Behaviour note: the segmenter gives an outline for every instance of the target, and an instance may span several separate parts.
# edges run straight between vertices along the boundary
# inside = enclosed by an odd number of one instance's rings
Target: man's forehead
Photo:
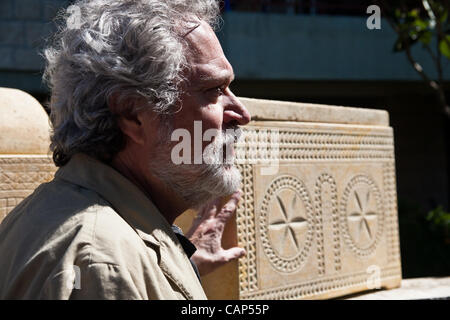
[[[214,81],[225,82],[230,82],[234,80],[234,75],[233,70],[229,64],[225,65],[221,64],[207,63],[209,64],[197,64],[191,65],[191,76],[194,78],[199,80],[203,82],[210,82]]]
[[[194,29],[185,36],[188,52],[187,57],[187,61],[190,65],[191,73],[195,78],[207,81],[219,78],[233,80],[234,76],[232,67],[226,58],[219,42],[214,32],[210,26],[204,22],[200,22],[198,27]]]
[[[214,59],[225,58],[222,48],[214,32],[210,26],[206,23],[202,21],[202,22],[185,36],[187,46],[188,54],[188,60],[193,63],[205,63],[209,61]]]

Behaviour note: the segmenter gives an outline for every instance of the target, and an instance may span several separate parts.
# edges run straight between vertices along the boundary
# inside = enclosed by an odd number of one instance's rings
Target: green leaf
[[[439,1],[435,2],[434,1],[430,3],[432,4],[431,5],[432,9],[435,13],[437,17],[437,18],[441,18],[446,12],[447,11],[445,6]]]
[[[408,34],[408,38],[412,40],[413,41],[417,41],[419,38],[419,32],[414,29],[410,29],[409,33]]]
[[[443,25],[447,20],[448,16],[448,11],[446,11],[448,10],[444,11],[442,15],[441,16],[440,21]]]
[[[419,11],[418,9],[414,9],[408,12],[408,16],[414,18],[419,18]]]
[[[431,32],[427,30],[428,31],[421,32],[419,36],[419,40],[422,44],[427,45],[429,45],[432,39],[432,34]]]
[[[416,30],[420,31],[425,30],[429,27],[429,22],[422,19],[418,18],[413,22],[414,27],[415,25]]]
[[[446,35],[440,42],[439,44],[439,48],[442,55],[443,55],[449,59],[450,59],[450,35]]]
[[[397,8],[396,10],[395,8],[394,14],[397,19],[401,19],[404,18],[404,14],[401,10]]]
[[[442,216],[442,220],[447,224],[450,224],[450,213],[447,213]]]

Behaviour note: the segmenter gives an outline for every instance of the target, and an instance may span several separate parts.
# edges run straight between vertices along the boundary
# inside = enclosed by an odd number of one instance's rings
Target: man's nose
[[[228,92],[225,96],[225,102],[224,109],[223,122],[226,123],[236,122],[240,125],[245,125],[250,122],[251,116],[249,112],[236,96],[232,93],[230,89],[227,89]]]

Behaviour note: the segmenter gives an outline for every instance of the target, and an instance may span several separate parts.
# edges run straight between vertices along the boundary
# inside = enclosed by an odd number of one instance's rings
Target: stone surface
[[[34,191],[40,184],[51,180],[56,169],[50,156],[44,155],[6,155],[0,154],[0,222],[5,218],[8,213],[26,197]]]
[[[387,112],[383,110],[364,109],[360,108],[314,104],[266,100],[247,98],[240,98],[240,101],[244,104],[251,114],[254,121],[263,120],[309,122],[332,123],[336,123],[362,125],[389,126],[389,116]]]
[[[400,286],[401,274],[397,209],[393,131],[388,125],[388,114],[383,111],[248,99],[241,99],[249,108],[254,120],[245,129],[245,134],[236,148],[238,166],[243,177],[243,197],[236,214],[236,233],[226,235],[236,240],[247,252],[246,257],[240,259],[237,266],[227,266],[202,280],[209,298],[218,299],[236,298],[245,299],[311,299],[330,298],[371,289],[378,285],[385,289]],[[237,273],[238,283],[223,280],[224,274]],[[208,284],[214,278],[214,286]]]
[[[442,278],[420,278],[406,279],[402,280],[400,288],[386,291],[376,291],[376,292],[358,295],[347,298],[350,300],[404,300],[427,299],[443,299],[450,300],[450,277],[446,277]]]
[[[41,183],[51,180],[56,169],[48,153],[49,143],[49,128],[48,116],[40,104],[32,97],[26,93],[16,89],[0,88],[0,109],[3,113],[0,122],[0,221]]]
[[[0,108],[2,115],[0,118],[0,128],[1,132],[0,139],[0,155],[9,154],[34,154],[45,155],[48,153],[50,141],[49,138],[50,129],[48,116],[39,102],[30,95],[20,90],[7,88],[0,88]]]

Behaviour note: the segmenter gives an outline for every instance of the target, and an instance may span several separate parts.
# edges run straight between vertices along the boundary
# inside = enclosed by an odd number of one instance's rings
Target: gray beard
[[[220,138],[214,140],[210,145],[209,151],[205,151],[205,157],[208,163],[196,164],[174,164],[171,159],[171,151],[170,136],[165,132],[161,132],[160,147],[158,152],[152,156],[149,166],[150,172],[163,182],[186,202],[190,208],[197,209],[206,203],[216,198],[231,195],[239,189],[241,182],[241,176],[239,171],[232,163],[227,156],[227,161],[221,159],[225,146],[224,142],[228,144],[234,141],[234,137],[225,137],[223,142]]]

